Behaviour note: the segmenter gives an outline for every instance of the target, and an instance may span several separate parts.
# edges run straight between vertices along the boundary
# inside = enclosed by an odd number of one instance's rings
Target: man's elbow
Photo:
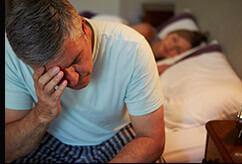
[[[12,158],[13,157],[9,154],[11,153],[8,153],[5,149],[5,163],[11,163],[16,159]]]
[[[160,145],[160,149],[161,155],[163,154],[165,145],[165,135],[163,135],[162,140]]]
[[[157,140],[156,142],[158,143],[157,146],[158,146],[158,150],[161,156],[163,154],[165,145],[165,134],[164,129],[160,136]]]
[[[160,140],[156,142],[158,142],[157,147],[160,155],[162,155],[164,151],[165,145],[165,135],[162,135],[161,139],[158,139]]]

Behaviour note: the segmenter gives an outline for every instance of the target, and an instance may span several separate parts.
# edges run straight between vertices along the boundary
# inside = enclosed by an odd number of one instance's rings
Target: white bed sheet
[[[200,125],[202,126],[192,127],[194,128],[185,129],[177,131],[173,131],[167,128],[165,129],[166,131],[166,135],[165,133],[166,138],[165,147],[163,155],[162,155],[166,162],[169,163],[202,163],[203,157],[204,159],[206,140],[207,134],[206,130],[205,125]]]

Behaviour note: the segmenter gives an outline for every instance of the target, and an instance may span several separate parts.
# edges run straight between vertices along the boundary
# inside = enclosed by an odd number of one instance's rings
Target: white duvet
[[[165,100],[164,103],[164,116],[166,131],[166,139],[165,150],[163,156],[167,162],[201,162],[204,156],[206,135],[205,125],[209,120],[224,119],[235,119],[237,113],[238,113],[240,104],[242,101],[242,82],[230,65],[222,52],[215,51],[213,52],[207,52],[198,56],[192,57],[178,63],[170,67],[160,75],[160,80],[162,87]],[[172,63],[179,59],[174,58],[157,63],[157,65],[164,63]],[[190,50],[190,53],[195,51],[200,48]],[[185,56],[189,54],[187,52],[181,55]]]

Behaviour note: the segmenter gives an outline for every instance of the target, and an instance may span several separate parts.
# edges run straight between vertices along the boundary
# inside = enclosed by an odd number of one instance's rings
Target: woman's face
[[[172,34],[168,34],[164,39],[165,40],[160,41],[159,46],[157,46],[156,54],[157,53],[161,54],[158,56],[168,57],[172,57],[182,53],[188,50],[193,47],[192,46],[191,43],[186,40],[182,37],[176,33],[170,33]],[[155,54],[155,51],[154,52]]]

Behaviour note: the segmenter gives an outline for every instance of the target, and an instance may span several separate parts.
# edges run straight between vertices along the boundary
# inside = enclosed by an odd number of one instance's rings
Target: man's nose
[[[64,78],[67,80],[69,85],[74,85],[78,83],[79,75],[75,70],[74,67],[69,67],[64,70],[65,75],[64,73]]]

